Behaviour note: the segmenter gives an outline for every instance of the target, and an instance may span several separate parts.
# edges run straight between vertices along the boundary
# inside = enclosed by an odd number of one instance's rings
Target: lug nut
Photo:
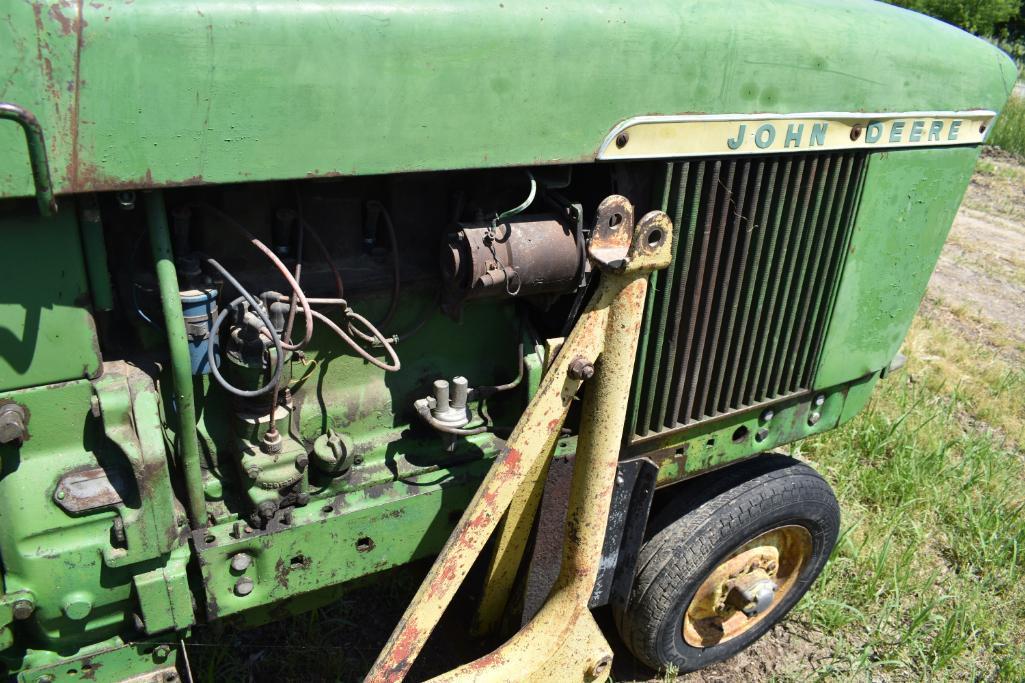
[[[595,373],[594,365],[588,360],[582,356],[578,356],[570,362],[568,369],[568,376],[572,379],[580,381],[585,381],[592,378]]]
[[[233,570],[241,572],[246,570],[252,563],[252,558],[246,553],[242,552],[237,554],[232,557],[230,565]]]

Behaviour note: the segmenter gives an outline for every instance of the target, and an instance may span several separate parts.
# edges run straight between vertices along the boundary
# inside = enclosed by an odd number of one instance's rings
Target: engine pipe
[[[168,225],[166,209],[162,192],[155,190],[143,194],[151,248],[155,266],[174,383],[174,398],[179,419],[179,439],[181,446],[181,462],[187,497],[187,508],[192,528],[197,529],[207,526],[207,518],[201,466],[200,450],[196,426],[196,413],[191,359]]]

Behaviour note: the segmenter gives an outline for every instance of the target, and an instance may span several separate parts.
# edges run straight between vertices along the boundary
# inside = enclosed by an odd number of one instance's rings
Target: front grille
[[[673,263],[667,269],[653,275],[638,355],[630,415],[633,440],[654,436],[810,389],[851,231],[866,167],[866,156],[858,151],[770,157],[685,160],[669,166],[665,204],[674,225]]]

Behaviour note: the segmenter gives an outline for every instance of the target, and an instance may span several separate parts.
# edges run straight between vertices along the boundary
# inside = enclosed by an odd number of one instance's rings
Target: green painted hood
[[[653,0],[640,4],[596,0],[378,0],[272,0],[179,2],[171,0],[62,0],[51,3],[8,0],[0,11],[0,98],[35,112],[45,131],[56,190],[64,193],[117,188],[583,161],[592,160],[604,136],[621,120],[643,114],[1001,109],[1017,76],[1013,63],[995,48],[945,24],[883,4],[862,0]],[[18,126],[0,120],[0,197],[32,194],[27,152]]]

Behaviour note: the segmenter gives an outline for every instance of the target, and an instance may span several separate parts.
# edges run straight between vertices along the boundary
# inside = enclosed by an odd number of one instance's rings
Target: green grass
[[[867,410],[847,427],[796,447],[832,481],[844,510],[844,531],[833,558],[817,585],[791,617],[811,630],[834,634],[834,646],[817,673],[820,678],[869,680],[881,676],[898,680],[1025,680],[1025,467],[1018,434],[1010,434],[1025,415],[1025,377],[1019,368],[984,355],[965,342],[953,343],[941,324],[922,317],[907,342],[914,354],[905,372],[884,382]],[[1014,419],[1003,429],[990,427],[984,420],[996,400]]]
[[[1011,97],[1005,108],[999,117],[995,126],[988,140],[989,143],[1011,153],[1025,157],[1025,99],[1015,95]]]

